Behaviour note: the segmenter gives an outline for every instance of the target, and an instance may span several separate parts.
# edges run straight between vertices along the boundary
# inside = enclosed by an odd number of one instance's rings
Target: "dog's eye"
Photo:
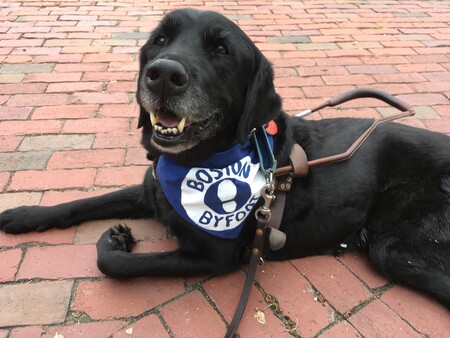
[[[166,37],[165,37],[161,35],[157,36],[154,40],[154,44],[158,46],[162,46],[165,45],[166,41]]]
[[[214,46],[213,51],[214,54],[220,54],[225,55],[223,54],[228,54],[229,52],[227,48],[224,44],[216,44],[218,45]]]

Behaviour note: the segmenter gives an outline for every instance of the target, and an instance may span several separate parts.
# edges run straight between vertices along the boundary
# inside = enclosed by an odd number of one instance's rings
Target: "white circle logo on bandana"
[[[250,156],[246,156],[238,161],[222,169],[197,168],[191,168],[182,182],[181,187],[181,204],[189,218],[197,225],[211,231],[222,231],[234,229],[240,225],[246,218],[260,197],[260,190],[265,182],[264,176],[259,170],[259,163],[252,163]]]

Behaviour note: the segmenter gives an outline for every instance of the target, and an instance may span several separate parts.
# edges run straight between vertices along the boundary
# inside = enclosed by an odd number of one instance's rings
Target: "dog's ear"
[[[140,112],[138,121],[138,125],[137,127],[138,129],[142,127],[146,124],[150,123],[150,118],[148,113],[141,107],[140,108]]]
[[[239,122],[237,132],[237,136],[239,143],[244,144],[247,139],[248,135],[252,129],[263,125],[267,123],[277,116],[281,110],[281,97],[276,93],[273,82],[273,71],[271,65],[261,53],[257,50],[255,58],[255,66],[250,80],[245,99],[243,113]]]

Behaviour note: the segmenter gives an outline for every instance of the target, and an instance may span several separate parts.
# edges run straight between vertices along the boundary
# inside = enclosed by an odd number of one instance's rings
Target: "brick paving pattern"
[[[134,95],[138,68],[137,55],[148,34],[165,12],[175,8],[188,6],[219,11],[240,25],[252,38],[274,65],[277,89],[284,99],[284,110],[295,114],[355,87],[369,87],[388,91],[414,106],[417,115],[400,123],[450,134],[450,1],[400,0],[206,1],[190,0],[168,1],[105,0],[101,1],[3,0],[0,8],[0,210],[22,205],[49,205],[111,191],[129,184],[140,183],[148,163],[140,146],[136,120],[138,113]],[[123,281],[107,279],[96,268],[95,242],[104,230],[119,221],[89,222],[81,227],[15,236],[0,233],[0,337],[54,337],[56,332],[66,337],[222,337],[231,318],[245,277],[243,270],[221,277],[200,276],[195,278],[145,278]],[[388,282],[368,265],[366,257],[356,254],[339,257],[313,257],[282,262],[268,262],[259,269],[246,312],[237,333],[242,337],[444,337],[450,333],[450,312],[438,303],[414,291]],[[176,246],[160,225],[151,221],[127,221],[138,238],[137,252],[171,250]],[[379,117],[393,114],[393,109],[378,101],[368,99],[346,104],[337,109],[325,109],[308,118],[345,117]],[[266,324],[261,324],[255,318],[257,308],[265,313]]]

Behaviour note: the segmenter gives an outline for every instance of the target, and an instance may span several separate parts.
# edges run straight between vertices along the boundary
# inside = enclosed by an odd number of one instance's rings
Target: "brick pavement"
[[[0,6],[0,210],[24,204],[46,205],[97,194],[140,182],[148,163],[139,144],[139,131],[135,130],[137,111],[134,97],[138,52],[148,33],[165,12],[176,7],[189,6],[220,11],[236,22],[248,33],[274,65],[277,89],[284,98],[284,108],[291,113],[299,112],[351,88],[364,86],[386,90],[415,106],[418,115],[401,123],[450,134],[450,2],[417,0],[229,1],[155,1],[3,0]],[[237,301],[244,278],[242,271],[216,278],[205,276],[194,278],[145,278],[127,281],[115,281],[103,277],[96,267],[94,244],[101,232],[117,220],[87,223],[84,227],[15,236],[0,234],[0,337],[54,337],[57,332],[65,337],[220,337],[225,331]],[[238,331],[241,337],[314,337],[445,337],[450,331],[450,313],[431,299],[401,286],[391,284],[366,264],[366,258],[358,254],[339,257],[314,257],[266,264],[259,269],[246,313]],[[129,221],[139,240],[137,252],[171,250],[176,245],[155,222]],[[392,109],[377,101],[366,100],[347,104],[337,109],[325,109],[310,118],[345,116],[376,117],[392,114]],[[266,324],[259,324],[254,317],[256,307],[265,312]]]

